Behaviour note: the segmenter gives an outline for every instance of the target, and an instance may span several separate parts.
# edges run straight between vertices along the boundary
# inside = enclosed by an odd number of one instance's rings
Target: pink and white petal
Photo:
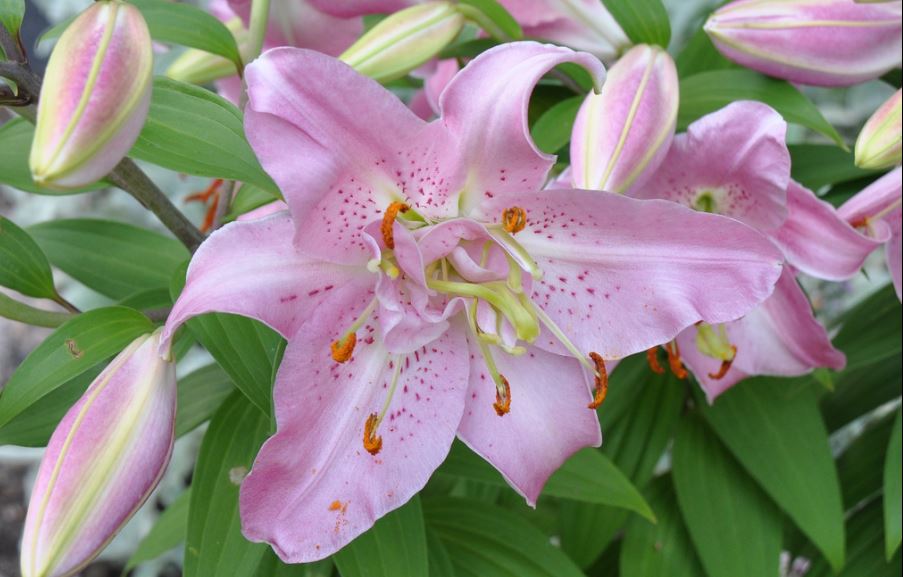
[[[899,208],[903,192],[903,168],[899,167],[886,174],[855,195],[838,209],[839,216],[851,224],[871,219],[895,205]]]
[[[662,198],[698,208],[704,194],[712,204],[709,211],[733,217],[761,230],[774,230],[786,220],[786,190],[790,180],[790,155],[785,143],[787,123],[771,108],[758,102],[740,101],[731,104],[692,123],[687,132],[676,137],[664,162],[650,181],[631,195],[641,198]]]
[[[371,14],[387,14],[398,11],[421,1],[422,0],[309,0],[310,4],[317,9],[328,14],[339,17],[346,18]]]
[[[439,101],[442,93],[460,69],[457,59],[452,58],[448,59],[438,60],[432,73],[425,79],[423,92],[430,107],[437,116],[440,112]]]
[[[233,313],[260,320],[289,339],[336,288],[345,287],[367,293],[375,285],[376,276],[364,268],[339,265],[318,261],[300,253],[291,242],[293,225],[288,214],[278,213],[263,219],[231,223],[214,232],[201,246],[194,256],[188,269],[186,285],[169,315],[164,332],[164,342],[168,342],[178,327],[192,317],[209,312]]]
[[[461,215],[466,216],[484,199],[500,193],[540,190],[556,157],[540,152],[533,142],[527,120],[527,110],[534,87],[544,74],[560,64],[575,63],[587,69],[599,86],[604,78],[604,68],[593,56],[565,48],[531,42],[515,42],[501,45],[484,52],[455,75],[440,97],[441,121],[459,141],[460,164],[468,172],[461,203]]]
[[[764,300],[770,293],[781,272],[781,254],[771,241],[747,225],[725,217],[697,212],[672,202],[655,200],[645,201],[599,191],[559,190],[499,197],[481,207],[492,215],[515,202],[527,211],[527,227],[514,238],[534,258],[544,273],[542,279],[533,283],[532,301],[546,312],[582,352],[596,351],[607,359],[617,359],[669,341],[682,330],[700,320],[715,324],[737,319]],[[535,345],[554,351],[563,351],[552,336],[545,331]]]
[[[773,295],[759,307],[741,319],[726,325],[727,333],[731,343],[737,347],[733,368],[747,375],[796,376],[805,374],[818,367],[825,367],[837,370],[842,370],[846,363],[845,354],[834,348],[825,329],[814,316],[809,301],[797,282],[791,269],[786,268],[776,286]],[[712,379],[704,372],[695,374],[707,391],[717,389],[720,383]]]
[[[342,293],[291,339],[278,373],[274,393],[278,432],[265,443],[241,488],[240,507],[244,535],[253,542],[269,542],[282,560],[291,563],[311,562],[329,556],[371,527],[376,520],[407,501],[423,487],[448,453],[464,408],[469,363],[465,337],[460,330],[450,330],[430,345],[400,359],[390,355],[379,340],[374,322],[363,328],[352,359],[344,364],[334,363],[327,352],[330,344],[363,308],[366,300]],[[383,438],[382,450],[374,457],[363,448],[364,425],[370,413],[379,412],[387,397],[387,391],[396,369],[400,371],[396,391],[377,434]]]
[[[288,206],[283,201],[277,200],[261,206],[248,212],[238,216],[235,220],[242,221],[254,220],[266,217],[278,213],[288,211]]]
[[[468,335],[472,360],[466,407],[457,436],[495,467],[518,493],[524,496],[530,506],[534,506],[547,480],[570,456],[581,448],[601,445],[602,439],[596,412],[586,407],[592,399],[587,374],[575,359],[529,347],[527,353],[519,357],[498,353],[494,358],[500,371],[509,382],[511,390],[511,411],[500,417],[493,408],[497,391],[477,345]]]
[[[364,77],[340,61],[312,51],[287,48],[270,50],[247,67],[249,102],[245,115],[246,134],[262,165],[279,186],[297,223],[296,240],[308,252],[335,262],[362,262],[368,251],[358,232],[368,223],[381,218],[382,212],[392,201],[405,201],[426,216],[439,217],[453,215],[456,204],[450,191],[458,189],[449,171],[442,171],[446,156],[454,152],[444,128],[435,123],[428,125],[418,118],[395,96],[374,81]]]
[[[903,273],[901,273],[901,257],[903,257],[903,212],[898,208],[895,212],[888,215],[884,220],[888,224],[891,231],[891,236],[886,245],[886,257],[887,263],[895,289],[898,298],[903,299]]]
[[[790,264],[806,274],[823,279],[837,281],[850,278],[858,273],[864,261],[881,243],[881,239],[876,240],[860,233],[846,222],[832,205],[817,198],[814,193],[792,180],[787,190],[788,218],[772,237],[781,248]]]

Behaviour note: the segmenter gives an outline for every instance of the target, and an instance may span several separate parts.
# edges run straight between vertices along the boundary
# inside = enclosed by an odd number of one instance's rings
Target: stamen
[[[393,224],[399,212],[403,213],[407,212],[410,208],[407,204],[401,202],[395,201],[388,206],[384,214],[381,226],[381,231],[385,245],[393,251],[395,247],[393,231]]]
[[[671,371],[677,378],[682,380],[687,378],[688,374],[682,363],[678,346],[675,340],[665,344],[664,347],[668,355],[668,360]]]
[[[337,340],[331,343],[331,355],[334,360],[339,363],[347,362],[352,356],[356,343],[356,333],[350,332],[342,339]]]
[[[580,352],[577,348],[566,336],[563,332],[545,312],[541,307],[535,307],[534,309],[538,317],[543,324],[573,356],[577,360],[589,371],[595,375],[596,371],[596,367],[588,361],[585,355]]]
[[[721,365],[719,369],[716,373],[708,373],[708,376],[714,380],[719,380],[725,377],[732,365],[733,361],[736,356],[737,349],[736,346],[732,345],[733,354],[730,359],[723,360]]]
[[[344,336],[331,343],[330,348],[331,355],[334,360],[339,363],[347,362],[352,356],[357,340],[356,331],[360,329],[374,311],[378,303],[377,299],[374,297],[365,309],[344,334]]]
[[[658,358],[658,346],[650,348],[646,351],[647,361],[651,370],[655,373],[660,375],[664,374],[665,370],[660,364]]]
[[[186,202],[200,202],[208,205],[204,220],[200,228],[202,232],[209,232],[213,227],[220,200],[220,188],[225,180],[222,179],[214,179],[211,183],[205,190],[188,195],[185,199]]]
[[[591,409],[596,409],[601,406],[607,396],[608,386],[608,376],[603,357],[596,352],[592,352],[588,355],[595,365],[595,384],[594,399],[587,407]]]
[[[503,211],[502,220],[502,224],[505,231],[511,234],[515,234],[521,231],[525,228],[527,222],[526,217],[526,213],[524,209],[519,207],[511,207]]]
[[[382,437],[376,434],[376,430],[379,424],[379,420],[376,413],[371,413],[366,420],[364,428],[363,443],[364,448],[372,455],[377,455],[380,451],[382,447]]]
[[[501,379],[503,386],[503,391],[500,391],[497,387],[496,396],[496,401],[492,404],[498,416],[503,416],[510,411],[511,401],[511,397],[510,386],[507,380],[503,375],[499,374],[499,378]]]

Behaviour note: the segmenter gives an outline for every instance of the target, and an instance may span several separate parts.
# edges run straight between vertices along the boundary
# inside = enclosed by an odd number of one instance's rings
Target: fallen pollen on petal
[[[403,213],[407,212],[410,208],[407,204],[397,201],[391,203],[387,208],[381,224],[381,231],[385,245],[390,249],[394,250],[395,247],[393,231],[393,224],[399,212]]]
[[[497,387],[496,394],[496,401],[492,404],[498,416],[503,416],[509,412],[510,412],[511,400],[511,391],[510,386],[507,380],[503,375],[499,374],[499,376],[504,388],[504,394],[501,394]]]
[[[601,406],[607,396],[608,384],[608,379],[607,370],[605,366],[604,359],[597,352],[592,352],[588,355],[595,365],[595,384],[594,399],[587,407],[591,409],[596,409]]]

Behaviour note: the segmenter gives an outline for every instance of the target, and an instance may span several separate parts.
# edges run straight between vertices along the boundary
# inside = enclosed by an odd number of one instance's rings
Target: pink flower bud
[[[901,90],[899,90],[890,98],[869,118],[858,137],[855,148],[855,161],[857,166],[866,169],[880,169],[889,168],[901,163],[901,115]]]
[[[582,105],[575,122],[571,143],[572,183],[578,188],[624,193],[639,186],[661,163],[668,150],[675,131],[679,97],[678,79],[675,64],[667,52],[655,46],[637,45],[611,68],[600,94],[590,93]]]
[[[175,364],[159,356],[160,336],[158,332],[137,338],[111,362],[60,422],[52,436],[42,461],[29,504],[21,550],[21,572],[24,577],[61,577],[73,575],[94,558],[137,510],[157,484],[169,460],[173,444],[176,403]]]
[[[738,0],[719,9],[708,20],[704,28],[722,54],[738,63],[766,74],[798,83],[822,86],[846,86],[878,77],[901,64],[901,2],[873,3],[858,3],[853,0],[790,0],[782,1]]]
[[[147,115],[151,96],[153,55],[151,38],[144,19],[137,8],[117,0],[95,2],[70,24],[59,40],[50,58],[40,96],[35,134],[30,157],[31,172],[35,181],[45,186],[63,189],[89,184],[105,176],[127,153],[138,137]]]

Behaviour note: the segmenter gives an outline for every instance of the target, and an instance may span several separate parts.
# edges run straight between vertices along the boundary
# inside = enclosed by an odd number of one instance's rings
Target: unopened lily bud
[[[61,577],[73,575],[93,559],[123,526],[146,499],[158,482],[169,460],[173,444],[176,403],[175,364],[159,355],[160,331],[135,340],[114,359],[66,414],[53,433],[42,461],[30,500],[21,548],[21,573],[23,577]]]
[[[94,182],[108,174],[127,153],[138,137],[147,115],[151,96],[153,55],[151,37],[139,9],[118,0],[95,2],[71,23],[58,41],[49,60],[38,107],[36,129],[31,151],[30,166],[33,178],[37,183],[53,188],[76,188]]]
[[[903,137],[901,133],[901,90],[899,90],[889,99],[869,118],[858,137],[855,148],[855,162],[857,166],[866,169],[880,169],[889,168],[901,163],[901,141]]]
[[[655,46],[639,45],[633,48],[610,69],[600,94],[589,93],[575,120],[571,144],[572,178],[576,188],[625,193],[641,185],[663,161],[675,133],[679,96],[678,78],[675,64],[667,52]]]
[[[434,57],[458,35],[465,23],[465,18],[451,2],[428,2],[398,11],[381,21],[344,52],[339,58],[362,74],[381,82],[389,81],[401,77]]]
[[[206,51],[197,49],[189,49],[176,58],[166,71],[166,76],[179,81],[194,84],[205,84],[237,74],[235,63],[228,59]],[[236,16],[225,22],[225,26],[232,32],[241,53],[244,54],[247,46],[249,35],[240,17]]]
[[[847,86],[878,77],[901,64],[901,14],[903,10],[899,1],[886,3],[857,3],[852,0],[787,0],[779,2],[762,2],[758,0],[738,0],[719,9],[708,20],[704,28],[720,52],[733,61],[766,74],[798,83],[821,86]]]

